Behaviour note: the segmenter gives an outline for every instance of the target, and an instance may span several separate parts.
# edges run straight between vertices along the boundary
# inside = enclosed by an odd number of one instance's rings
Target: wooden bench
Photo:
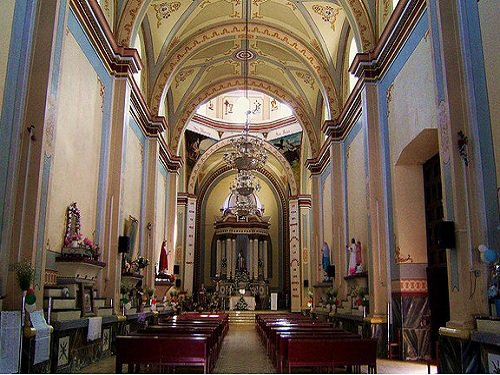
[[[131,336],[116,336],[116,373],[122,373],[122,368],[124,364],[129,364],[129,372],[140,372],[140,366],[150,364],[155,365],[159,365],[161,369],[166,368],[174,368],[178,366],[203,366],[203,373],[208,373],[210,369],[209,353],[208,346],[208,337],[203,337],[190,335],[182,336],[133,335]]]

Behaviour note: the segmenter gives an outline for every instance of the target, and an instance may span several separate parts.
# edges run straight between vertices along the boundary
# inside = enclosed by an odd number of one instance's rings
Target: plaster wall
[[[500,103],[500,69],[498,65],[499,54],[498,49],[498,38],[499,32],[498,21],[500,18],[500,8],[497,0],[481,0],[478,4],[481,28],[481,33],[483,46],[484,60],[486,75],[490,115],[493,141],[495,153],[496,174],[497,180],[497,187],[500,187],[500,106],[497,104]]]
[[[365,265],[367,262],[367,249],[368,231],[367,202],[365,178],[365,146],[364,134],[360,130],[349,145],[348,157],[346,158],[347,178],[347,202],[348,222],[347,233],[349,244],[352,237],[362,243],[362,260]],[[347,272],[347,263],[341,269],[344,274]]]
[[[220,209],[229,193],[229,189],[230,183],[235,179],[235,174],[230,174],[213,184],[213,188],[206,196],[206,206],[204,226],[205,237],[204,246],[205,251],[204,256],[204,281],[206,285],[211,285],[210,273],[211,255],[211,243],[214,233],[214,222],[216,217],[221,215]],[[257,175],[261,185],[261,189],[257,195],[265,209],[264,215],[271,217],[271,224],[269,232],[272,243],[273,262],[272,267],[273,273],[273,277],[269,279],[271,288],[279,288],[279,278],[280,270],[278,253],[279,251],[278,245],[279,243],[278,239],[279,233],[278,222],[279,213],[276,198],[266,180]],[[282,250],[288,252],[288,248]]]
[[[153,252],[154,256],[153,261],[155,264],[159,262],[159,258],[162,244],[165,239],[166,241],[166,206],[167,184],[167,178],[161,171],[161,165],[158,169],[158,173],[156,193],[155,222],[155,242],[157,245]],[[169,271],[173,271],[173,258],[172,260],[173,253],[172,249],[167,247],[167,251],[168,261]],[[169,250],[172,253],[168,253]]]
[[[144,147],[142,142],[132,127],[132,121],[127,128],[127,133],[126,150],[124,172],[122,176],[122,185],[123,187],[121,201],[121,216],[120,223],[125,223],[125,220],[132,216],[139,221],[139,229],[145,223],[141,223],[141,207],[144,153]],[[131,249],[132,258],[135,258],[138,252],[140,239],[138,229],[134,249]]]
[[[323,233],[323,241],[327,243],[330,249],[330,263],[334,263],[333,262],[331,251],[333,244],[332,221],[333,217],[332,198],[332,186],[331,182],[330,173],[324,178],[322,188],[322,217],[323,227],[321,233]],[[321,251],[322,245],[321,243],[319,249],[315,249],[315,251]]]
[[[102,109],[103,100],[101,83],[96,73],[71,33],[67,33],[64,38],[61,62],[58,111],[56,121],[52,171],[48,195],[46,231],[46,245],[52,250],[58,251],[62,248],[65,229],[66,208],[73,202],[77,202],[81,213],[81,231],[83,235],[92,239],[95,229],[98,192],[99,166],[100,162],[103,114]]]
[[[390,167],[391,172],[394,234],[395,246],[400,248],[403,259],[410,256],[414,263],[427,263],[427,246],[425,222],[425,200],[424,196],[422,164],[437,152],[437,133],[425,129],[437,129],[437,122],[434,87],[433,67],[430,38],[426,34],[422,39],[390,87],[387,94]],[[420,146],[415,147],[415,143],[420,143],[425,134],[427,137]]]
[[[0,12],[0,45],[3,46],[0,50],[0,113],[2,113],[3,103],[3,99],[5,84],[7,65],[9,56],[10,48],[10,43],[14,10],[16,4],[15,1],[8,1],[2,3],[2,12]]]

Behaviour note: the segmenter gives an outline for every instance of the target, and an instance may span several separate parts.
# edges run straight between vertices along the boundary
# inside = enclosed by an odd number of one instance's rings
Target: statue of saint
[[[240,251],[238,255],[237,264],[237,268],[240,270],[242,270],[246,268],[245,265],[245,259],[242,253],[242,251]]]
[[[351,275],[355,273],[356,271],[356,242],[354,238],[351,239],[351,244],[348,249],[349,251],[349,261],[348,274]]]
[[[359,266],[362,264],[362,248],[361,243],[362,242],[358,241],[356,243],[356,265]]]

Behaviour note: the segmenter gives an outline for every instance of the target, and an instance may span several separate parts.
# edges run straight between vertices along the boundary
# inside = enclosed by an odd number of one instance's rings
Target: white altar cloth
[[[243,298],[248,306],[247,310],[255,310],[255,305],[256,307],[255,301],[255,297],[251,296],[244,296]],[[239,296],[231,296],[230,299],[230,310],[234,310],[237,304],[241,297]]]

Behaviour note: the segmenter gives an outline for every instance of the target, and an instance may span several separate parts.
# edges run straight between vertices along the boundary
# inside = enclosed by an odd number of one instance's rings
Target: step
[[[53,297],[52,298],[52,304],[51,308],[54,309],[58,310],[67,309],[76,309],[76,299],[69,298]],[[47,309],[49,305],[49,298],[45,297],[44,300],[44,309]]]
[[[97,310],[97,316],[105,317],[106,316],[112,316],[113,314],[113,308],[111,307],[102,307]]]
[[[94,298],[94,307],[102,308],[106,306],[106,303],[107,299],[105,298]]]
[[[67,284],[69,285],[65,285],[46,287],[44,289],[44,297],[63,297],[62,294],[62,290],[64,287],[68,288],[70,297],[72,298],[76,298],[79,288],[78,284]]]
[[[52,311],[51,314],[51,321],[62,321],[75,320],[80,319],[81,315],[81,310],[79,309],[67,309],[65,310],[60,310]]]

